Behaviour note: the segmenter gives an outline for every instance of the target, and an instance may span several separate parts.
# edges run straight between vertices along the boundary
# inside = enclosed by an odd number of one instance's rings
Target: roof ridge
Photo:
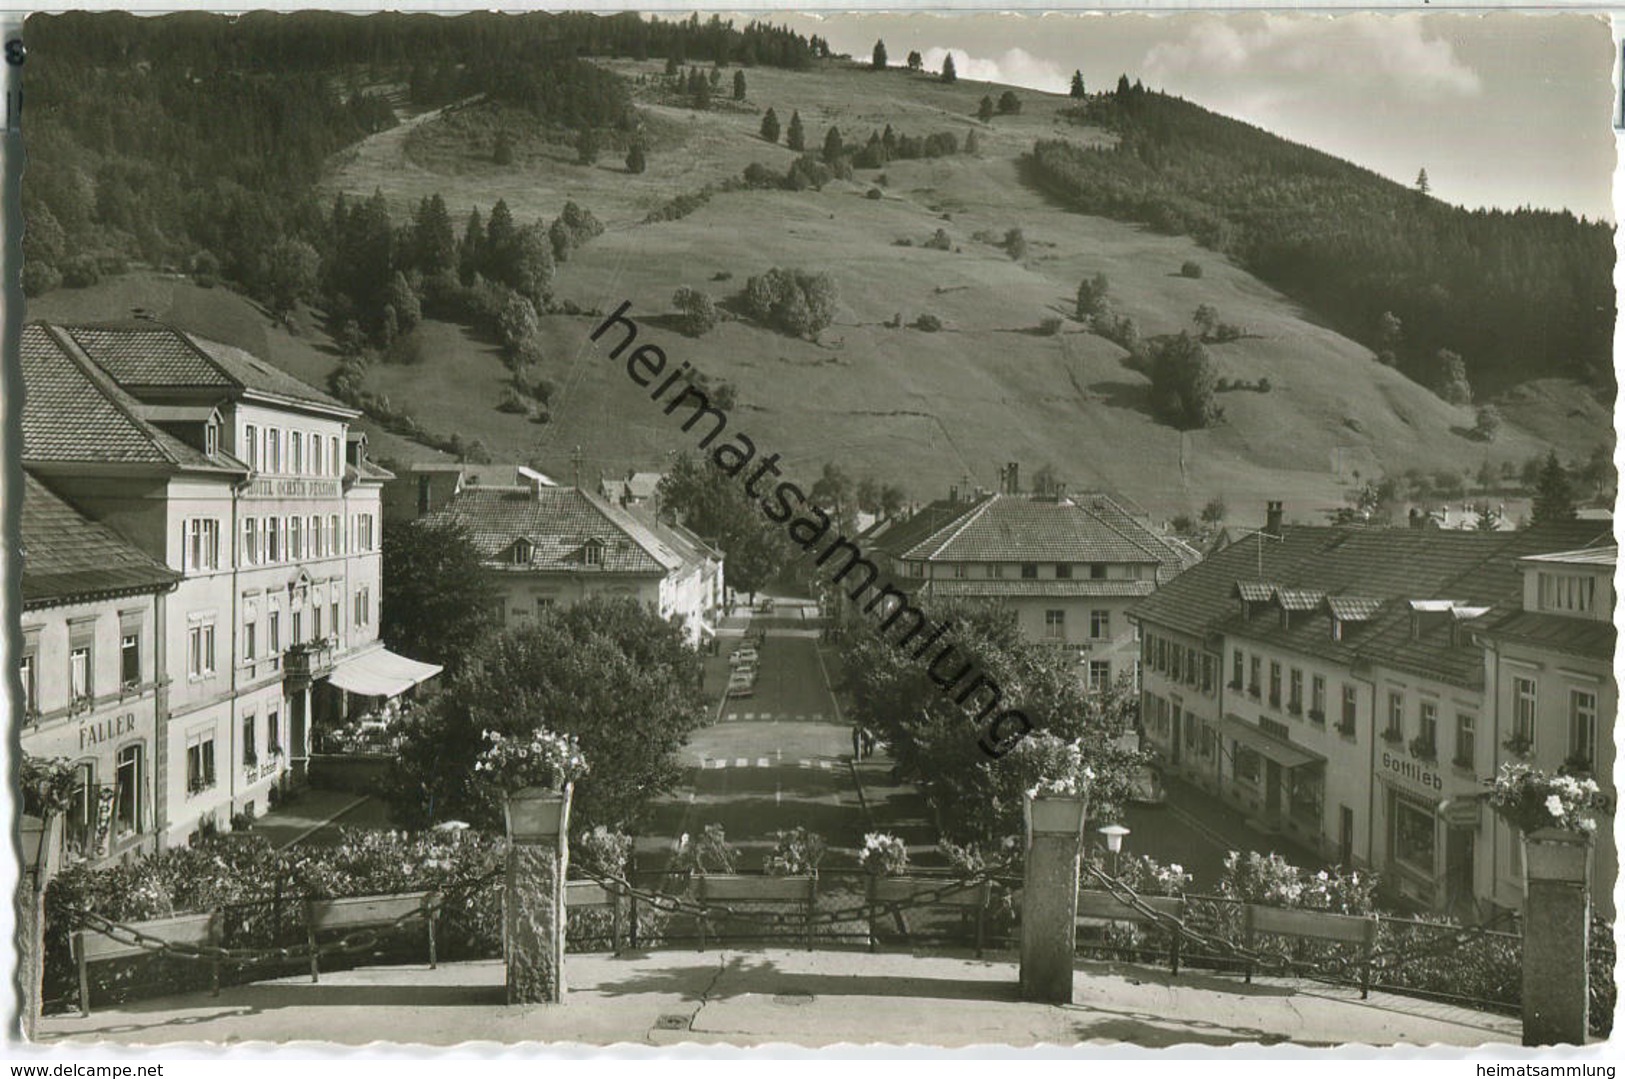
[[[1156,558],[1160,565],[1163,556],[1149,549],[1142,541],[1128,535],[1122,530],[1099,514],[1091,507],[1086,507],[1076,502],[1072,502],[1074,507],[1086,513],[1093,519],[1132,545],[1138,547],[1147,554]],[[1131,515],[1118,504],[1113,502],[1117,509],[1132,519]],[[1109,497],[1102,495],[1106,499],[1110,501]],[[1170,551],[1174,555],[1177,559],[1177,554]]]
[[[618,529],[658,563],[664,566],[669,558],[676,557],[681,561],[681,556],[666,546],[660,537],[630,514],[593,495],[582,487],[570,487],[564,489],[573,491],[604,518],[608,523]],[[638,532],[646,533],[661,549],[653,549]],[[624,521],[617,519],[617,513],[625,517]]]
[[[180,459],[167,444],[168,436],[140,416],[133,406],[135,399],[127,394],[76,342],[67,328],[40,319],[39,325],[68,358],[103,395],[105,399],[133,425],[172,466],[181,467]]]
[[[937,556],[967,528],[982,516],[1000,496],[996,491],[986,496],[980,506],[973,506],[958,518],[947,523],[911,548],[909,553],[929,543],[942,532],[952,529],[952,534],[923,556],[927,561]]]

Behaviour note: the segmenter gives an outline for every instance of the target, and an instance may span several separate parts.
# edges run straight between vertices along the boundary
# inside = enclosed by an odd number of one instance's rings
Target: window
[[[90,844],[94,838],[100,799],[94,780],[95,764],[87,761],[74,766],[73,784],[64,823],[65,840],[69,849],[82,855],[91,853]]]
[[[1194,648],[1186,648],[1185,653],[1185,681],[1193,687],[1198,686],[1200,678],[1198,662],[1198,654]]]
[[[266,429],[266,471],[270,473],[280,473],[282,469],[281,458],[281,432],[275,429]]]
[[[268,624],[268,648],[272,669],[276,669],[279,664],[281,649],[280,624],[280,612],[272,609],[269,613]]]
[[[1316,674],[1311,678],[1310,718],[1324,723],[1326,703],[1326,683],[1323,676]]]
[[[242,762],[245,767],[254,767],[258,763],[257,740],[257,726],[256,717],[250,713],[242,717],[241,730],[242,756]]]
[[[309,520],[309,540],[311,557],[322,557],[327,553],[324,546],[323,527],[323,520],[321,515],[314,515]]]
[[[1393,799],[1391,854],[1396,861],[1431,876],[1435,869],[1435,821],[1430,807],[1396,794],[1390,795]]]
[[[362,586],[356,590],[354,600],[354,611],[353,624],[359,626],[368,624],[370,620],[370,598],[368,586]],[[502,613],[499,608],[498,613]]]
[[[75,703],[89,700],[92,695],[91,672],[91,650],[88,644],[72,647],[70,655],[70,686],[71,700]]]
[[[117,755],[115,765],[114,808],[114,826],[117,834],[124,835],[138,832],[142,829],[141,797],[144,781],[143,747],[139,743],[122,748]]]
[[[1279,708],[1281,704],[1282,678],[1282,667],[1278,661],[1271,661],[1269,676],[1269,702],[1272,707]]]
[[[215,672],[215,647],[216,639],[214,622],[195,622],[188,629],[188,676],[194,678],[212,676]]]
[[[274,758],[281,755],[283,751],[280,741],[279,716],[278,711],[269,711],[266,718],[266,743],[267,753]]]
[[[987,577],[995,579],[1002,578],[1003,574],[1003,568],[1002,564],[993,563],[987,566]]]
[[[318,602],[312,606],[312,641],[320,641],[324,638],[322,617],[323,615],[323,608]]]
[[[1109,638],[1111,634],[1109,610],[1092,610],[1090,617],[1090,637],[1097,640]]]
[[[215,766],[215,745],[214,732],[210,730],[193,734],[188,738],[186,754],[187,784],[188,793],[195,794],[213,787],[216,781]]]
[[[25,714],[32,714],[38,712],[36,657],[33,652],[25,652],[21,657],[19,663],[19,672],[22,688]]]
[[[925,572],[924,562],[915,561],[907,564],[910,576],[918,578],[924,576]]]
[[[303,611],[295,609],[291,613],[291,623],[290,644],[295,645],[303,644]]]
[[[1355,686],[1345,683],[1342,687],[1342,701],[1341,724],[1346,734],[1353,734],[1356,720],[1357,698],[1357,690]]]
[[[213,457],[219,453],[219,429],[217,424],[210,422],[205,425],[205,444],[204,451],[206,456]]]
[[[1297,668],[1291,668],[1289,675],[1289,711],[1295,714],[1300,714],[1303,710],[1303,672]]]
[[[219,525],[216,519],[190,519],[183,527],[183,570],[212,570],[218,568],[219,552]]]
[[[294,474],[302,474],[304,470],[303,465],[304,435],[296,431],[289,434],[289,448],[290,472]]]
[[[330,514],[328,521],[328,555],[342,554],[342,536],[340,528],[340,517],[336,514]]]
[[[1107,566],[1104,564],[1090,564],[1090,578],[1097,580],[1107,578]]]
[[[1060,609],[1045,610],[1045,639],[1065,641],[1066,637],[1065,611]]]
[[[257,623],[251,620],[245,622],[243,629],[243,658],[246,662],[253,663],[257,657],[256,652]]]
[[[1170,646],[1171,658],[1169,677],[1176,682],[1183,680],[1183,664],[1184,650],[1176,646]]]
[[[1583,576],[1541,573],[1538,580],[1540,609],[1585,612],[1592,610],[1595,604],[1595,579],[1589,576]]]
[[[1091,690],[1103,692],[1109,689],[1111,680],[1111,665],[1109,660],[1091,660],[1089,664],[1089,683]]]
[[[137,686],[141,682],[139,635],[135,633],[126,633],[121,635],[120,657],[121,661],[121,686],[128,688]]]
[[[371,514],[363,514],[358,516],[359,534],[356,548],[358,552],[369,552],[374,550],[373,529],[373,519]],[[589,560],[588,564],[598,565],[601,560],[601,547],[598,561]]]
[[[1244,658],[1242,650],[1234,649],[1232,659],[1232,677],[1229,688],[1241,690],[1244,683]]]
[[[1403,736],[1403,725],[1404,699],[1402,694],[1397,692],[1390,692],[1388,696],[1388,722],[1385,734],[1394,740]]]
[[[556,602],[554,597],[540,596],[535,599],[536,616],[542,617],[544,613],[554,607]]]
[[[1038,568],[1036,564],[1024,563],[1020,569],[1020,575],[1022,579],[1036,579],[1038,574],[1037,572]]]
[[[252,518],[244,518],[243,523],[241,560],[243,565],[255,565],[258,560],[257,556],[256,521]]]
[[[334,585],[334,596],[330,604],[330,631],[335,637],[341,632],[340,617],[341,604],[337,594],[339,589]]]
[[[340,455],[339,440],[337,436],[332,436],[329,441],[330,453],[330,460],[332,467],[332,474],[336,476],[341,476],[343,472],[342,460]]]
[[[266,536],[266,562],[275,564],[283,559],[283,548],[285,537],[285,522],[278,518],[268,517],[263,520]]]
[[[1069,563],[1061,563],[1056,565],[1055,570],[1055,575],[1056,579],[1071,579],[1072,575],[1072,565]]]
[[[1210,694],[1215,691],[1220,661],[1219,657],[1205,653],[1202,657],[1202,664],[1201,689],[1203,693]]]
[[[963,563],[955,563],[952,567],[952,576],[956,579],[965,579],[968,574],[968,567]]]
[[[1258,655],[1251,655],[1249,665],[1249,694],[1256,699],[1261,696],[1261,683],[1262,661]]]
[[[1323,812],[1324,774],[1323,769],[1296,769],[1288,773],[1291,786],[1289,797],[1289,811],[1292,817],[1298,821],[1319,826]]]
[[[246,464],[253,470],[257,471],[259,467],[260,455],[258,442],[259,436],[258,426],[249,424],[244,427],[243,450],[243,458]]]
[[[603,562],[603,547],[601,543],[594,541],[589,541],[583,548],[584,561],[587,566],[601,566]],[[370,518],[364,518],[364,529],[370,522]],[[365,549],[370,549],[370,545]]]
[[[1471,769],[1475,767],[1476,757],[1476,717],[1471,713],[1458,713],[1456,717],[1455,752],[1454,762],[1459,766]]]
[[[1569,704],[1569,760],[1576,765],[1592,766],[1596,762],[1597,728],[1597,697],[1594,692],[1576,689],[1570,691]]]
[[[295,516],[288,520],[288,556],[290,560],[297,560],[302,558],[304,554],[303,547],[303,521],[301,517]]]
[[[1437,741],[1437,704],[1430,701],[1424,701],[1420,703],[1419,722],[1419,732],[1418,736],[1422,744],[1427,750],[1432,751],[1436,749]]]
[[[1513,680],[1514,696],[1514,738],[1526,742],[1531,749],[1534,747],[1537,689],[1535,680],[1515,676]]]

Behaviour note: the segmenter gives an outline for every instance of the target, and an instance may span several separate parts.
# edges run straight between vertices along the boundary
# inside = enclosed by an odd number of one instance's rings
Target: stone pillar
[[[545,788],[530,788],[508,794],[505,805],[509,840],[504,905],[507,1000],[508,1004],[563,1003],[566,991],[564,964],[566,920],[567,832],[572,787],[568,785],[560,792]]]
[[[1558,829],[1542,829],[1523,836],[1525,884],[1522,954],[1523,1045],[1585,1044],[1589,1026],[1588,944],[1591,913],[1589,891],[1592,851],[1590,837]]]
[[[1020,993],[1025,1002],[1072,1003],[1077,902],[1082,830],[1087,801],[1080,797],[1042,797],[1026,801],[1026,848],[1024,884],[1022,896],[1020,954]]]
[[[16,922],[15,937],[19,955],[18,979],[22,985],[21,1033],[28,1042],[35,1041],[43,997],[45,913],[45,893],[60,863],[63,824],[61,813],[49,813],[45,820],[24,815],[20,822],[20,835],[24,859],[22,877],[16,892]]]

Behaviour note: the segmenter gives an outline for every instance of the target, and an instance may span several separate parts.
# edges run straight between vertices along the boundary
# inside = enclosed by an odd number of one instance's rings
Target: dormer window
[[[528,564],[533,560],[534,545],[528,539],[520,538],[513,545],[510,552],[512,562],[517,565]]]
[[[583,548],[583,561],[586,566],[602,566],[604,545],[601,541],[594,539],[587,541]]]
[[[210,422],[205,425],[205,444],[204,451],[207,456],[213,457],[219,453],[219,429],[217,424]]]

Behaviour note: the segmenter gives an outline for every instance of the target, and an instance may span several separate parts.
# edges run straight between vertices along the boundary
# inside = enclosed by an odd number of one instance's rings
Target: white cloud
[[[1430,33],[1419,17],[1371,15],[1342,17],[1268,16],[1257,19],[1203,20],[1180,40],[1151,47],[1144,63],[1148,85],[1176,92],[1211,89],[1213,77],[1223,77],[1229,90],[1256,95],[1285,91],[1320,94],[1384,91],[1394,95],[1429,94],[1462,98],[1477,97],[1483,88],[1478,74],[1458,57],[1451,42]]]
[[[947,54],[952,51],[957,77],[1020,86],[1052,93],[1066,92],[1070,81],[1070,71],[1064,71],[1055,63],[1035,56],[1020,48],[1012,48],[993,58],[976,57],[964,51],[933,47],[922,51],[923,69],[930,72],[939,71]]]

